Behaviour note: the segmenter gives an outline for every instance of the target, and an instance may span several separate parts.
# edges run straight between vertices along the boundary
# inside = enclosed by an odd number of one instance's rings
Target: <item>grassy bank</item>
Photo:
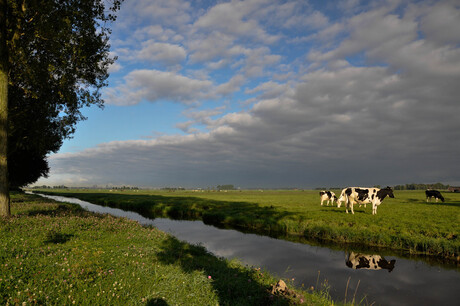
[[[270,292],[271,286],[278,280],[258,269],[245,267],[235,261],[224,260],[207,253],[204,248],[183,243],[154,228],[143,227],[134,221],[86,212],[75,205],[58,203],[34,195],[12,194],[12,207],[13,217],[6,219],[0,218],[0,304],[29,304],[84,305],[89,303],[97,305],[218,305],[264,305],[288,305],[302,302],[311,305],[333,305],[325,292],[314,293],[303,291],[274,295]]]
[[[160,191],[149,191],[113,192],[96,190],[76,191],[54,190],[53,193],[58,193],[66,196],[75,197],[97,204],[135,211],[147,217],[167,216],[180,219],[202,219],[205,223],[238,228],[270,234],[277,233],[302,236],[311,239],[325,240],[340,244],[347,243],[376,247],[383,247],[415,254],[425,254],[460,261],[460,194],[443,192],[446,199],[444,203],[426,203],[424,191],[396,191],[394,199],[388,198],[379,206],[377,215],[372,215],[370,206],[360,208],[356,207],[354,215],[346,214],[344,207],[320,206],[318,191],[263,191],[200,192],[182,191],[171,193]]]

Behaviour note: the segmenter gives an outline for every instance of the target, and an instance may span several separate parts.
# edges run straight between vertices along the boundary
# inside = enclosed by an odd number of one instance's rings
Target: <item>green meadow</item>
[[[308,190],[282,191],[244,191],[210,192],[179,191],[173,192],[148,190],[130,191],[86,190],[43,190],[43,192],[78,198],[96,204],[135,211],[146,217],[168,217],[178,219],[199,219],[209,224],[265,234],[283,236],[287,239],[303,238],[308,240],[336,245],[349,245],[382,248],[410,254],[421,254],[460,262],[460,193],[443,192],[446,202],[426,203],[424,191],[395,191],[395,198],[386,198],[378,208],[376,216],[371,214],[371,205],[361,207],[355,206],[355,214],[345,214],[345,207],[327,206],[320,206],[319,191]],[[334,190],[337,196],[341,190]]]
[[[251,305],[291,305],[296,304],[319,305],[334,305],[326,290],[294,289],[288,284],[289,289],[282,292],[272,292],[273,286],[278,280],[258,267],[247,267],[234,260],[230,261],[210,255],[204,248],[184,243],[152,227],[144,227],[134,221],[85,211],[77,205],[60,203],[34,195],[12,193],[12,218],[0,218],[0,305],[27,305],[31,304],[54,305]],[[130,195],[134,202],[138,196]],[[126,195],[115,195],[120,199]]]

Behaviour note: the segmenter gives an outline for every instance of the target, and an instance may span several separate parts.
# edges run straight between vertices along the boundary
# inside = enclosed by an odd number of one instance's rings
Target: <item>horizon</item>
[[[201,187],[190,187],[188,188],[180,186],[139,186],[111,185],[100,185],[96,184],[91,186],[76,186],[56,185],[52,186],[44,185],[31,185],[24,187],[28,189],[92,189],[96,190],[98,189],[143,190],[174,190],[197,191],[236,191],[259,190],[298,190],[302,191],[309,190],[338,190],[346,188],[351,186],[333,187],[326,187],[322,186],[316,187],[297,187],[291,186],[267,188],[259,187],[254,187],[250,188],[232,185],[234,189],[219,189],[220,185]],[[410,183],[387,186],[397,190],[401,190],[396,188],[408,187],[410,185],[419,185],[426,186],[426,188],[430,189],[436,185],[443,185],[444,189],[453,188],[460,188],[460,187],[441,183],[440,181],[435,183]],[[383,186],[378,185],[374,185],[371,187],[384,188]],[[403,189],[406,190],[424,190],[421,188],[416,189]],[[442,190],[443,188],[438,188]]]

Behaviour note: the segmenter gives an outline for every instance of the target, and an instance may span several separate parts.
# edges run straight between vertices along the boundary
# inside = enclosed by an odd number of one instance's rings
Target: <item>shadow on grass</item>
[[[460,201],[452,199],[450,199],[446,197],[444,202],[432,200],[431,202],[427,202],[425,198],[410,198],[404,199],[404,202],[408,204],[417,204],[422,205],[433,206],[437,205],[441,206],[460,207]]]
[[[290,305],[290,300],[283,296],[276,295],[272,295],[270,291],[271,286],[262,284],[259,278],[264,276],[260,274],[260,271],[253,269],[247,269],[231,267],[227,261],[218,258],[207,252],[204,247],[188,244],[180,241],[173,237],[169,237],[163,244],[158,255],[159,260],[165,264],[171,264],[180,266],[185,273],[191,273],[195,271],[200,271],[208,278],[219,299],[219,305]]]
[[[74,235],[72,234],[65,234],[57,232],[52,232],[48,233],[45,241],[44,242],[46,243],[61,244],[65,243],[71,239]]]
[[[57,207],[51,207],[47,209],[37,209],[37,207],[31,207],[29,211],[25,211],[24,214],[31,217],[39,215],[56,217],[59,216],[65,215],[71,213],[80,213],[84,215],[86,211],[79,206],[75,204],[58,204]]]
[[[442,201],[437,202],[437,203],[433,201],[434,202],[428,202],[424,201],[420,204],[423,204],[429,206],[444,206],[455,207],[459,207],[460,209],[460,201],[451,201],[448,199],[446,199],[445,202],[440,202]]]
[[[157,305],[160,306],[166,306],[168,305],[167,302],[162,299],[158,298],[153,298],[155,299],[151,299],[147,301],[146,305],[149,306]]]

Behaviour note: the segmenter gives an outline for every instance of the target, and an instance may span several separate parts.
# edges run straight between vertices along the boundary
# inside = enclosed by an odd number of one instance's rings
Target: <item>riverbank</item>
[[[11,193],[13,218],[0,219],[0,300],[4,304],[38,303],[43,304],[76,304],[115,305],[150,304],[169,305],[240,305],[255,304],[289,305],[300,303],[311,305],[329,305],[334,304],[325,291],[291,290],[276,295],[271,292],[277,281],[274,277],[257,268],[246,267],[235,261],[228,261],[214,256],[201,247],[186,244],[152,227],[143,227],[134,221],[86,212],[76,205],[59,203],[32,195]]]
[[[113,192],[98,190],[41,190],[45,192],[78,198],[95,204],[135,211],[148,218],[163,216],[179,219],[200,219],[209,224],[224,226],[271,235],[279,234],[301,237],[311,240],[326,241],[338,244],[349,244],[385,248],[410,254],[421,254],[460,262],[460,193],[443,193],[446,199],[444,203],[426,203],[424,191],[396,191],[394,199],[388,198],[379,206],[377,215],[372,215],[370,207],[355,208],[355,214],[346,214],[344,207],[319,206],[319,196],[317,191],[263,191],[200,192],[184,191],[171,193],[159,191],[121,191]]]

